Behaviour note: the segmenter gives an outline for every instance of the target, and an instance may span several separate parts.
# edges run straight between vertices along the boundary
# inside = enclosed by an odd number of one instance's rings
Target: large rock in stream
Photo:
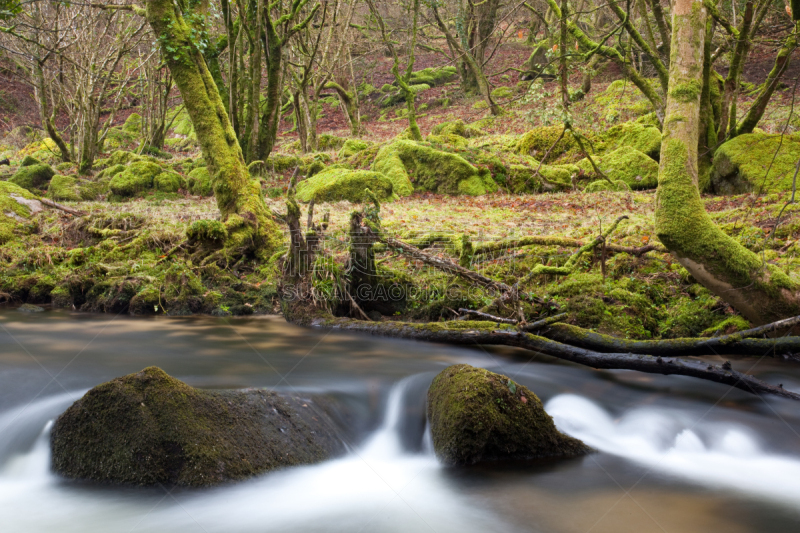
[[[485,461],[508,460],[524,460],[557,457],[570,457],[590,453],[592,449],[579,440],[559,432],[537,396],[528,389],[505,376],[463,364],[448,367],[434,378],[428,392],[428,415],[436,456],[442,463],[453,466],[470,465]]]
[[[170,376],[157,367],[149,367],[139,372],[121,377],[93,388],[64,412],[56,421],[51,434],[52,465],[55,472],[69,478],[124,484],[206,486],[243,479],[282,467],[315,463],[344,453],[346,447],[337,435],[336,426],[317,401],[256,389],[217,391],[196,389]]]

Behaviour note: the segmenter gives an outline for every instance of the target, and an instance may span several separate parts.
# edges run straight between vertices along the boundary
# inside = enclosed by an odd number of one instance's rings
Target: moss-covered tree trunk
[[[187,111],[191,119],[212,179],[217,204],[228,231],[227,249],[241,251],[252,251],[259,259],[266,259],[281,243],[282,235],[263,199],[259,184],[250,178],[242,153],[216,85],[207,67],[203,56],[192,40],[193,31],[173,2],[169,0],[148,0],[146,6],[146,17],[156,35],[169,69],[181,94]]]
[[[706,213],[698,188],[698,138],[701,127],[700,113],[707,12],[701,0],[674,0],[672,14],[672,30],[669,86],[664,123],[656,205],[655,227],[658,238],[699,282],[734,307],[753,323],[761,324],[800,313],[800,300],[797,295],[798,288],[784,272],[766,262],[720,230]]]
[[[65,142],[57,130],[55,125],[54,118],[47,93],[42,64],[36,60],[34,67],[34,76],[36,84],[36,92],[38,93],[39,107],[42,123],[50,138],[55,143],[59,150],[62,161],[67,162],[71,162],[70,152]]]

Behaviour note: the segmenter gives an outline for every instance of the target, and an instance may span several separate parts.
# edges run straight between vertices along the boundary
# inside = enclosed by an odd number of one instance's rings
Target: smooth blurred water
[[[266,532],[313,531],[372,532],[461,531],[625,532],[794,531],[800,527],[800,406],[790,401],[757,398],[729,388],[685,378],[590,370],[519,350],[454,347],[301,329],[278,319],[138,318],[53,312],[31,315],[0,309],[0,532],[106,532],[129,531]],[[154,364],[194,386],[213,388],[264,387],[293,392],[322,392],[336,395],[348,408],[347,456],[320,464],[270,473],[244,483],[204,490],[123,488],[65,481],[50,473],[48,440],[51,421],[91,386]],[[432,376],[448,365],[465,362],[509,375],[538,394],[560,428],[594,446],[599,452],[579,459],[528,464],[496,464],[463,469],[442,468],[432,453],[425,420],[425,395]],[[798,386],[800,373],[787,364],[765,359],[733,361],[737,369],[746,370],[789,387]]]

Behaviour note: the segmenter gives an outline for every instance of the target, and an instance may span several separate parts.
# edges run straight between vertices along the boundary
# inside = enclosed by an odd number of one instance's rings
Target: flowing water
[[[4,532],[168,532],[481,532],[490,531],[593,532],[786,532],[800,529],[800,405],[785,400],[757,398],[727,387],[686,378],[595,371],[515,349],[462,348],[302,329],[285,323],[282,319],[136,318],[54,312],[28,315],[0,309],[0,530]],[[204,490],[112,487],[66,481],[50,473],[48,438],[52,420],[93,385],[155,364],[193,386],[211,388],[264,387],[298,394],[325,393],[337,396],[347,408],[348,432],[341,434],[351,450],[346,456],[325,463],[270,473],[246,482]],[[584,440],[599,452],[579,459],[453,469],[440,466],[434,457],[425,420],[425,394],[430,381],[444,366],[465,362],[511,376],[540,395],[561,430]],[[734,366],[800,391],[800,372],[786,363],[765,358],[734,360]]]

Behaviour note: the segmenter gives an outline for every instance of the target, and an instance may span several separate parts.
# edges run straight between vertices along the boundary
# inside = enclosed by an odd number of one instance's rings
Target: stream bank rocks
[[[315,463],[344,453],[345,447],[320,402],[263,390],[221,391],[200,390],[170,376],[158,367],[149,367],[139,372],[117,378],[93,388],[71,406],[56,420],[51,435],[52,465],[54,472],[68,478],[131,485],[175,485],[201,487],[239,480],[282,467]]]
[[[453,466],[467,465],[496,460],[524,460],[541,458],[578,456],[591,452],[591,448],[579,440],[560,433],[538,398],[528,389],[505,376],[463,364],[448,367],[435,377],[428,391],[428,419],[431,429],[435,453],[442,463]]]

